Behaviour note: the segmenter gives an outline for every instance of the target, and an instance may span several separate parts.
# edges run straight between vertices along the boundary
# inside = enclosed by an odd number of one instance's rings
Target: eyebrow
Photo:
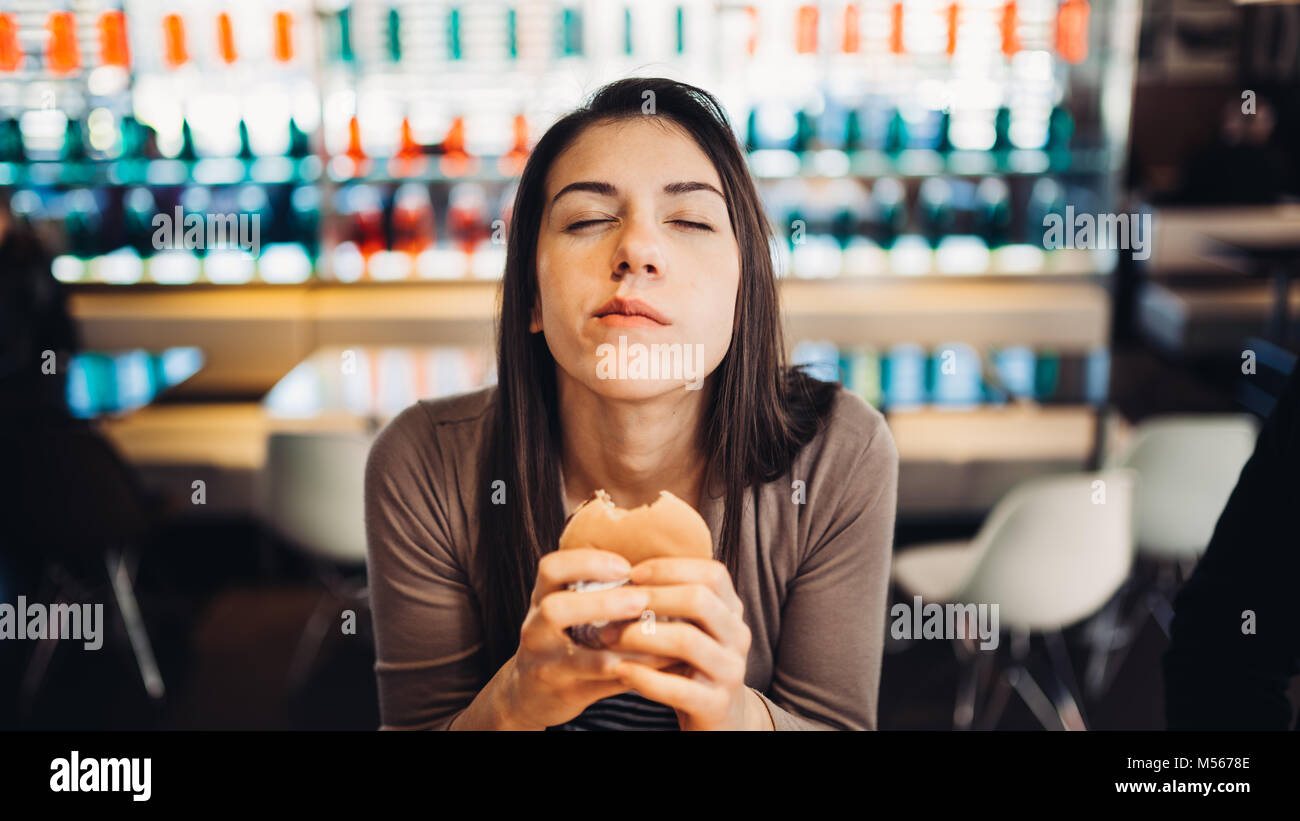
[[[608,182],[598,181],[578,181],[569,184],[562,188],[552,199],[552,205],[564,195],[572,192],[585,191],[602,196],[613,197],[618,195],[617,187]],[[663,193],[671,195],[678,195],[701,190],[710,191],[726,201],[725,196],[714,186],[708,183],[697,181],[672,182],[663,187]]]

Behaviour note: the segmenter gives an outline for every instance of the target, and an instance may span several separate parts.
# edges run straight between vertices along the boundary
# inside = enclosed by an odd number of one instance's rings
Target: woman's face
[[[619,399],[645,399],[679,389],[698,390],[728,352],[740,273],[739,251],[716,169],[694,140],[669,121],[644,117],[588,127],[553,163],[547,177],[537,253],[539,304],[534,305],[530,331],[542,331],[561,371],[599,395]],[[656,315],[655,319],[630,314],[643,308]]]

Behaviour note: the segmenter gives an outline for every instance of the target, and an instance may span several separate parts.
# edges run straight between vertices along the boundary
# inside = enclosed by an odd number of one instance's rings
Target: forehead
[[[660,190],[665,183],[687,180],[707,182],[722,190],[721,180],[711,161],[691,136],[682,128],[670,120],[645,116],[593,125],[584,130],[554,161],[547,175],[546,190],[547,203],[561,187],[578,180],[609,181],[622,191],[642,186]]]

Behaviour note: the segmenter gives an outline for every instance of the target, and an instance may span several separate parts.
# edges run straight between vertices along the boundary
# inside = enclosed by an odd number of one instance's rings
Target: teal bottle
[[[88,258],[104,252],[101,243],[102,213],[94,191],[80,187],[67,193],[65,203],[65,218],[64,223],[69,251],[76,257]]]
[[[900,109],[895,109],[890,119],[885,141],[884,149],[887,154],[896,155],[907,147],[909,137],[906,123]]]
[[[942,154],[949,154],[953,149],[950,137],[951,121],[951,115],[948,110],[944,110],[940,117],[938,129],[938,140],[934,149]]]
[[[995,140],[993,148],[993,152],[1005,152],[1012,149],[1010,134],[1011,113],[1008,106],[1000,106],[995,116]]]
[[[452,7],[448,13],[446,33],[448,53],[451,60],[456,61],[462,59],[461,24],[461,13],[459,7]]]
[[[896,240],[906,227],[907,218],[905,189],[898,179],[890,177],[877,179],[871,190],[872,230],[873,237],[881,247],[887,250],[892,248]]]
[[[922,231],[932,248],[937,247],[940,242],[951,230],[955,220],[952,187],[948,180],[940,177],[931,177],[924,180],[920,187],[917,204],[917,218]]]
[[[183,120],[181,129],[182,133],[182,145],[176,159],[188,162],[198,159],[191,127],[187,120]]]
[[[1049,214],[1059,216],[1063,231],[1070,231],[1073,227],[1064,224],[1066,201],[1063,187],[1052,177],[1041,177],[1034,182],[1026,207],[1024,231],[1027,243],[1050,250],[1046,247],[1051,244],[1047,235]]]
[[[806,110],[800,109],[796,114],[796,132],[794,141],[793,150],[800,153],[807,151],[815,147],[816,118]]]
[[[77,162],[84,161],[87,156],[81,121],[74,118],[69,118],[66,125],[65,134],[61,150],[60,159],[64,162]]]
[[[583,52],[583,23],[580,9],[573,6],[562,8],[559,20],[559,52],[561,56],[581,56]]]
[[[120,122],[121,143],[122,147],[121,159],[129,160],[143,157],[147,140],[147,130],[137,119],[130,115],[125,115]]]
[[[313,185],[301,185],[294,190],[290,198],[290,209],[288,222],[291,241],[300,244],[306,250],[309,257],[315,260],[319,252],[319,240],[321,217],[321,198],[319,189]]]
[[[389,60],[395,64],[400,63],[402,56],[400,33],[400,16],[397,7],[390,7],[387,13],[385,35],[385,41]]]
[[[334,45],[336,57],[339,62],[350,63],[354,62],[355,57],[353,48],[350,13],[350,7],[345,7],[337,12],[335,19],[336,23],[335,28],[336,36]]]
[[[846,114],[844,138],[844,151],[849,152],[859,151],[862,146],[862,129],[860,115],[856,108],[851,110]]]
[[[1034,396],[1037,401],[1048,401],[1056,397],[1060,384],[1060,356],[1058,352],[1049,350],[1040,351],[1035,363],[1034,380]]]
[[[149,188],[138,186],[127,190],[123,200],[123,218],[127,244],[131,247],[143,258],[150,256],[155,252],[152,240],[155,229],[152,223],[157,210],[156,200]]]
[[[1057,104],[1051,111],[1049,118],[1047,149],[1051,151],[1066,151],[1070,146],[1074,131],[1074,118],[1067,109]]]
[[[238,157],[242,160],[249,161],[255,158],[251,145],[251,141],[247,124],[245,120],[241,118],[238,125],[239,141],[240,147],[238,153]]]
[[[1011,219],[1008,185],[999,177],[987,177],[980,182],[976,190],[976,207],[974,218],[976,234],[981,237],[989,248],[996,248],[1005,244],[1009,239]]]
[[[309,155],[309,136],[297,124],[295,119],[291,118],[289,122],[289,141],[288,156],[298,159],[304,158]]]
[[[0,122],[0,161],[16,163],[25,162],[26,156],[19,124],[15,118],[7,118]]]
[[[212,197],[208,189],[201,186],[191,186],[182,191],[179,204],[182,210],[182,223],[173,227],[173,242],[176,249],[186,249],[196,256],[204,257],[209,249],[206,234],[207,215],[213,211]],[[187,224],[195,223],[187,218],[192,215],[197,215],[199,228],[203,233],[203,242],[194,247],[187,241],[185,236]]]

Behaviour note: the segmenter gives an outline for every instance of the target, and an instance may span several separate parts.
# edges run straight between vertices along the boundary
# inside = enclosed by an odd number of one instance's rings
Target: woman
[[[495,387],[409,407],[384,429],[371,451],[366,478],[367,531],[382,727],[416,729],[828,729],[874,729],[896,494],[897,452],[882,416],[854,394],[786,367],[768,225],[742,153],[717,100],[698,88],[662,79],[633,78],[612,83],[546,131],[521,175],[508,234]],[[600,549],[555,551],[566,517],[599,488],[624,509],[651,502],[665,489],[699,509],[714,538],[715,559],[656,559],[638,564],[630,586],[584,593],[566,590],[571,581],[624,579],[631,571],[620,556]],[[609,354],[655,344],[675,346],[682,367],[646,374]],[[602,651],[575,645],[564,628],[593,621],[621,621]],[[630,622],[648,609],[658,619],[652,632]]]

